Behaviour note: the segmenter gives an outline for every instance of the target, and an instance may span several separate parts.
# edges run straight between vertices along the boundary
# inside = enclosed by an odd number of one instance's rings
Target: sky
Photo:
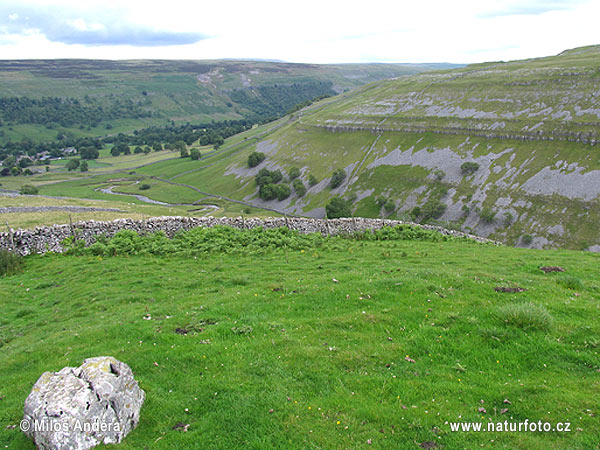
[[[93,59],[264,59],[306,63],[324,63],[397,62],[402,63],[437,62],[467,63],[518,59],[554,55],[566,49],[600,43],[600,27],[596,24],[600,13],[600,0],[421,0],[417,1],[395,0],[344,1],[330,0],[274,1],[270,0],[218,1],[162,0],[69,0],[53,1],[31,0],[0,0],[0,59],[88,58]]]

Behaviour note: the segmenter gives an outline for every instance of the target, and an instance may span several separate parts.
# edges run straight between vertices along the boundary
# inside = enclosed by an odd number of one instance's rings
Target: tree
[[[180,149],[180,156],[181,158],[185,158],[190,156],[186,147]]]
[[[11,168],[16,165],[16,160],[15,156],[11,155],[7,157],[6,157],[3,162],[3,166],[6,168]]]
[[[201,155],[199,151],[199,150],[194,148],[190,150],[190,158],[193,160],[199,160],[199,159]]]
[[[338,169],[333,172],[330,183],[331,188],[334,189],[340,186],[346,177],[346,175],[345,171],[341,169]]]
[[[145,154],[149,154],[151,152],[151,148],[149,146],[145,146],[143,150],[144,155]]]
[[[290,196],[291,192],[289,185],[285,184],[279,184],[275,185],[275,191],[277,195],[278,200],[282,201]]]
[[[113,146],[113,148],[111,150],[111,155],[115,157],[119,156],[120,152],[118,147],[117,146]]]
[[[30,166],[34,163],[33,162],[31,159],[24,157],[19,161],[19,167],[24,169],[25,168]]]
[[[299,177],[300,175],[300,169],[296,167],[293,167],[289,170],[288,175],[290,180],[293,180]]]
[[[80,163],[79,168],[80,172],[87,172],[88,170],[88,162],[85,160],[84,160]]]
[[[316,186],[314,185],[318,184],[318,180],[316,178],[313,174],[310,174],[308,180],[310,187]]]
[[[327,218],[331,219],[334,218],[350,217],[352,214],[350,202],[347,201],[339,197],[334,197],[326,206],[326,210]]]
[[[80,165],[80,161],[77,159],[73,159],[68,161],[65,167],[70,171],[76,170],[79,166]]]
[[[153,150],[157,152],[163,150],[162,144],[160,142],[156,142],[153,146]]]
[[[99,156],[99,152],[97,148],[95,147],[87,146],[89,147],[84,147],[80,149],[80,155],[81,159],[88,160],[97,159]]]
[[[276,185],[272,183],[268,183],[266,184],[260,185],[259,192],[259,197],[264,200],[268,201],[273,200],[278,197],[277,196]]]
[[[295,191],[299,198],[305,195],[306,191],[307,190],[302,181],[298,178],[293,181],[293,186]]]
[[[248,165],[250,168],[255,167],[261,163],[266,157],[264,153],[260,152],[252,152],[248,157]]]
[[[143,151],[142,147],[138,146],[136,146],[134,150],[134,154],[139,154],[143,153]]]

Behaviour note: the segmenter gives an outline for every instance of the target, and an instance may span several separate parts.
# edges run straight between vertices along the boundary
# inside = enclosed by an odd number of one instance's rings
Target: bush
[[[88,170],[88,162],[86,160],[82,160],[79,166],[80,173],[81,172],[87,172]]]
[[[308,180],[310,188],[311,187],[316,186],[314,185],[318,184],[318,180],[316,178],[313,174],[310,174]]]
[[[334,197],[326,206],[326,210],[327,218],[331,219],[335,218],[350,217],[352,214],[351,207],[351,203],[339,197]]]
[[[296,167],[293,167],[289,170],[288,175],[290,180],[294,180],[300,176],[300,169]]]
[[[333,172],[330,183],[330,188],[334,189],[340,186],[346,177],[346,175],[345,171],[341,169],[338,169]]]
[[[303,197],[305,194],[307,190],[303,183],[300,179],[296,178],[293,182],[293,187],[298,197]]]
[[[506,323],[527,330],[536,329],[543,330],[547,330],[550,326],[552,322],[552,317],[545,307],[531,302],[525,303],[516,303],[503,306],[498,310],[498,316]]]
[[[488,207],[486,207],[480,212],[480,216],[484,223],[489,224],[493,223],[495,219],[496,211],[495,211]]]
[[[532,243],[533,239],[533,238],[531,235],[527,234],[525,235],[523,235],[521,239],[524,245],[529,245]]]
[[[191,160],[199,160],[201,155],[198,149],[191,149],[190,152],[190,156]]]
[[[265,160],[266,157],[264,153],[260,152],[252,152],[248,157],[248,165],[250,168],[258,166],[261,162]]]
[[[423,222],[426,222],[431,219],[436,219],[442,216],[446,209],[446,205],[438,200],[430,199],[426,203],[423,207],[421,212],[423,213],[421,217]]]
[[[393,212],[396,208],[395,202],[394,202],[390,199],[385,202],[384,207],[385,211],[389,213]]]
[[[190,156],[188,152],[187,148],[183,147],[185,148],[180,148],[180,156],[181,158],[185,158]]]
[[[36,186],[32,185],[26,184],[21,187],[21,188],[19,192],[24,195],[36,195],[39,193],[39,189]]]
[[[22,257],[17,254],[4,249],[0,250],[0,276],[10,275],[22,271]]]
[[[149,190],[151,187],[151,185],[147,184],[143,184],[139,186],[139,190]]]
[[[422,213],[421,208],[418,206],[416,206],[410,211],[410,215],[412,219],[412,220],[416,220]]]
[[[461,170],[464,175],[471,175],[476,172],[479,168],[479,164],[474,162],[466,162],[461,165]]]

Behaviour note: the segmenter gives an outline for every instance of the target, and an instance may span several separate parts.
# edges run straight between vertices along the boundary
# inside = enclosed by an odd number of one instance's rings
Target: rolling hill
[[[151,125],[162,126],[171,122],[182,123],[188,122],[203,123],[228,119],[243,119],[262,120],[281,115],[297,104],[324,95],[334,95],[372,81],[449,66],[442,64],[353,64],[331,65],[295,64],[279,62],[224,60],[212,61],[183,61],[149,60],[121,61],[95,60],[0,60],[0,141],[28,139],[41,140],[54,140],[59,133],[69,132],[79,136],[98,136],[130,131]]]
[[[521,61],[478,64],[459,69],[431,72],[371,83],[353,91],[320,102],[290,117],[276,130],[242,152],[238,152],[202,171],[184,174],[176,179],[182,183],[199,186],[218,178],[221,193],[263,205],[270,205],[288,213],[321,217],[326,213],[324,208],[334,195],[351,200],[353,215],[370,217],[387,216],[420,220],[433,219],[511,244],[598,250],[600,246],[600,210],[598,203],[600,192],[600,160],[598,156],[600,137],[600,46],[592,46],[566,51],[557,56]],[[293,195],[282,201],[263,202],[259,197],[254,178],[261,168],[286,172],[292,167],[300,168],[300,178],[309,189],[303,198]],[[246,160],[252,150],[264,153],[267,159],[256,168],[248,168]],[[336,190],[328,187],[334,169],[343,169],[347,177]],[[309,186],[309,175],[316,177],[317,184]],[[155,175],[160,172],[160,164],[150,170]]]

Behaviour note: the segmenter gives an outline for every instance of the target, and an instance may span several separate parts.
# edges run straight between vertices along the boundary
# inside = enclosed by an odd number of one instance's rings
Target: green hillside
[[[3,308],[0,320],[0,447],[14,449],[34,449],[32,442],[19,430],[24,401],[41,373],[79,365],[85,358],[109,354],[130,365],[146,396],[139,426],[114,449],[144,449],[204,448],[211,449],[357,449],[482,448],[507,449],[592,449],[598,446],[599,323],[596,319],[600,285],[597,277],[598,255],[587,252],[518,249],[447,238],[432,232],[387,229],[353,238],[300,236],[286,229],[268,231],[221,229],[196,229],[172,241],[159,237],[141,239],[126,231],[111,241],[71,255],[50,254],[25,257],[21,271],[0,277],[0,294]],[[522,423],[568,424],[568,432],[452,432],[451,423]],[[560,266],[565,272],[543,272],[543,266]]]
[[[325,100],[292,116],[288,122],[246,150],[220,161],[204,171],[184,174],[175,179],[180,182],[208,188],[218,178],[217,192],[300,215],[323,216],[325,206],[334,195],[350,199],[355,216],[387,216],[418,220],[435,220],[512,244],[540,247],[557,246],[580,249],[600,249],[600,210],[598,203],[600,192],[600,163],[597,144],[600,140],[600,46],[565,51],[559,56],[522,61],[481,64],[459,69],[427,73],[372,83],[349,93]],[[299,167],[304,186],[309,187],[309,176],[313,174],[318,182],[301,198],[293,195],[282,201],[265,202],[259,199],[254,177],[264,167],[285,173],[292,167]],[[254,150],[265,153],[267,160],[251,170],[247,166],[247,155]],[[343,169],[347,176],[339,188],[329,189],[330,178],[335,169]],[[148,172],[159,174],[160,164],[148,168]]]
[[[555,247],[600,250],[600,160],[597,153],[600,140],[600,47],[592,46],[563,52],[558,56],[520,61],[479,64],[451,70],[434,71],[375,82],[320,101],[273,122],[253,128],[226,139],[222,146],[201,146],[197,141],[187,146],[201,150],[199,161],[176,157],[178,153],[109,157],[108,146],[98,164],[85,174],[75,174],[53,164],[48,172],[27,177],[2,177],[4,189],[18,189],[27,182],[39,185],[41,194],[121,201],[125,198],[97,191],[117,185],[120,193],[138,194],[141,183],[151,186],[143,195],[172,205],[206,203],[217,207],[214,214],[289,214],[324,218],[327,206],[333,197],[341,197],[350,208],[342,213],[368,217],[386,217],[421,222],[435,222],[514,245],[539,248]],[[255,176],[263,169],[282,172],[282,181],[260,192]],[[265,154],[265,161],[250,169],[247,158],[253,151]],[[346,174],[339,186],[332,188],[331,179],[336,169]],[[187,207],[183,213],[199,214],[195,207]],[[293,181],[289,175],[291,168],[300,175]]]
[[[58,133],[70,132],[78,136],[97,136],[128,131],[153,125],[164,125],[172,121],[201,123],[231,119],[247,119],[260,120],[282,115],[296,104],[324,95],[333,95],[372,81],[434,69],[444,65],[428,64],[366,64],[320,65],[249,61],[177,61],[153,60],[119,61],[83,60],[20,60],[16,61],[0,61],[0,142],[12,139],[54,140]]]

